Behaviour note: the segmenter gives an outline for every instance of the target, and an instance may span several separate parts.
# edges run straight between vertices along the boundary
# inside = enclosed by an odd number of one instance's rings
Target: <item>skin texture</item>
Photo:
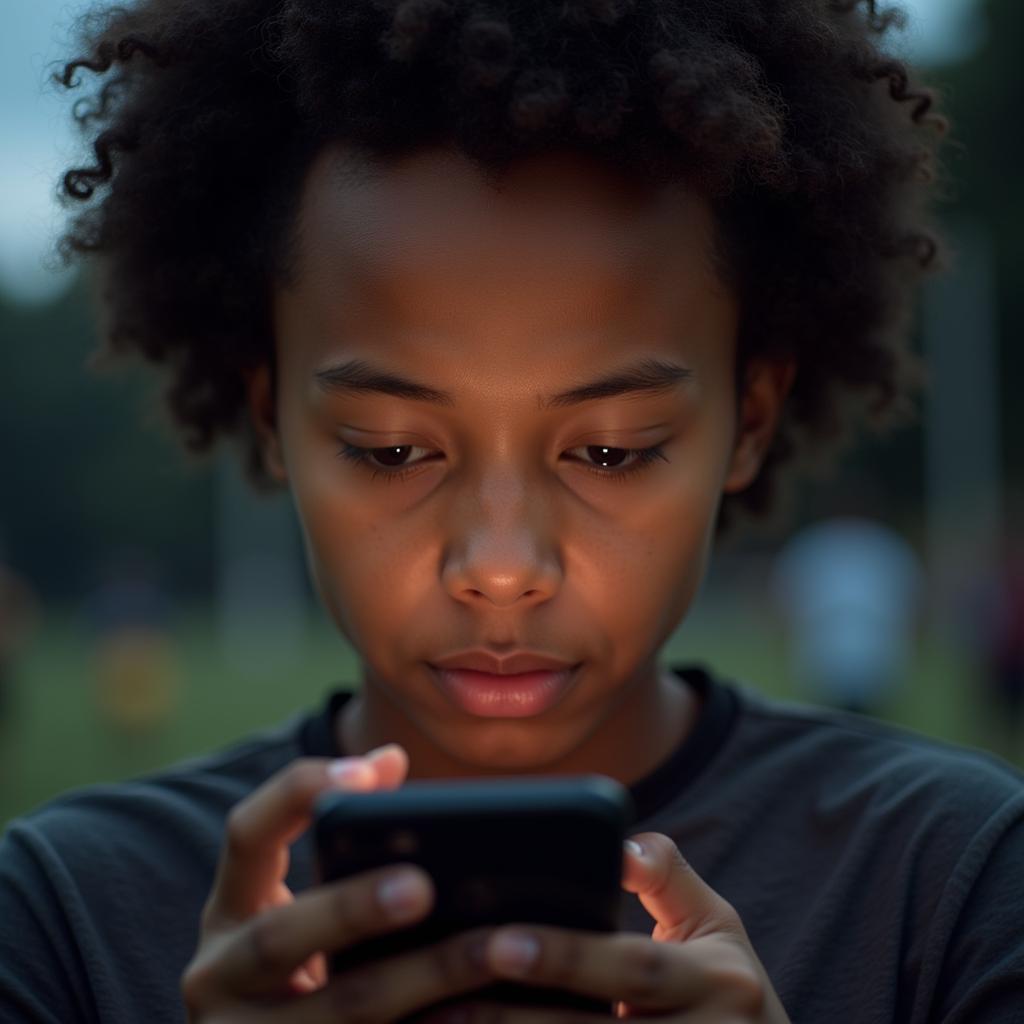
[[[658,651],[689,609],[706,570],[720,498],[750,485],[760,466],[794,375],[792,364],[751,364],[740,401],[733,386],[738,304],[712,270],[713,220],[705,200],[679,187],[644,190],[575,154],[549,154],[518,163],[495,191],[464,156],[445,149],[427,149],[396,163],[376,164],[338,146],[321,151],[306,180],[300,203],[292,274],[274,292],[277,388],[266,365],[248,377],[248,401],[269,474],[289,485],[299,514],[312,575],[327,611],[363,659],[363,687],[338,721],[341,743],[352,754],[395,740],[409,752],[411,778],[539,772],[601,771],[629,785],[653,769],[690,732],[698,710],[695,698],[657,665]],[[435,684],[425,662],[475,647],[537,651],[584,665],[575,687],[544,714],[527,718],[476,718],[454,706]],[[681,362],[693,377],[660,394],[622,395],[542,412],[537,397],[562,391],[640,358]],[[452,394],[456,404],[443,406],[389,396],[328,394],[314,381],[315,370],[358,357]],[[387,479],[338,456],[344,441],[363,448],[407,445],[407,475]],[[665,455],[626,477],[636,458],[619,452],[607,463],[591,446],[638,450],[657,444]],[[383,474],[403,460],[370,461]]]

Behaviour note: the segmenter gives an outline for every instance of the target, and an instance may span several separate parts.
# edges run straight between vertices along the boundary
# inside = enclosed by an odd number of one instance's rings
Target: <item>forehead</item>
[[[393,299],[414,304],[422,287],[426,301],[440,301],[445,288],[466,284],[481,297],[487,293],[485,282],[499,280],[506,289],[524,288],[539,298],[557,285],[560,296],[571,302],[574,290],[586,301],[624,299],[669,274],[677,284],[717,289],[714,221],[708,203],[681,185],[647,188],[579,154],[555,153],[523,159],[494,181],[458,151],[437,147],[385,164],[342,144],[325,148],[311,165],[300,200],[292,256],[293,277],[313,287],[337,288],[339,281],[354,279],[393,292]]]

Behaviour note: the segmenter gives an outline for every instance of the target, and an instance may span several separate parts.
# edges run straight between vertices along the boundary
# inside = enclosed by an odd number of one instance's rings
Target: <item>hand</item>
[[[364,791],[397,788],[406,778],[409,758],[398,745],[389,745],[360,758],[344,758],[332,774],[327,758],[301,758],[282,770],[231,810],[214,885],[202,913],[198,950],[183,974],[181,988],[190,1024],[257,1024],[315,1022],[391,1022],[493,979],[481,956],[488,931],[465,932],[436,945],[328,978],[326,955],[375,935],[403,928],[427,916],[434,900],[432,883],[424,871],[409,865],[387,867],[319,886],[294,896],[285,884],[290,846],[309,826],[315,797],[329,788]],[[403,877],[409,883],[402,890],[392,884]]]
[[[733,907],[705,884],[684,860],[670,838],[658,833],[645,833],[632,838],[642,848],[639,857],[627,848],[622,887],[636,895],[656,922],[651,938],[627,933],[600,935],[533,925],[506,926],[492,933],[484,950],[494,974],[524,983],[564,989],[601,998],[616,1004],[616,1016],[654,1018],[674,1024],[789,1024],[789,1019]],[[595,1024],[608,1018],[572,1012],[498,1006],[466,1001],[439,1015],[451,1024]],[[536,958],[528,964],[523,955],[528,946],[514,939],[532,939]]]

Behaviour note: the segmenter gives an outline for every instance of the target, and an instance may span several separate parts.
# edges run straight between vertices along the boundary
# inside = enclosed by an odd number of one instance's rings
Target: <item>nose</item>
[[[526,600],[536,603],[549,599],[557,592],[563,573],[559,540],[559,518],[551,500],[539,483],[529,481],[514,469],[496,470],[492,467],[485,479],[470,483],[460,491],[450,511],[448,533],[441,571],[444,588],[457,600],[504,607]]]

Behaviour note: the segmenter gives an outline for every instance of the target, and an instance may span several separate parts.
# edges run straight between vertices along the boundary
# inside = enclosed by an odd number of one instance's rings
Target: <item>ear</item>
[[[245,383],[249,416],[257,437],[265,470],[271,478],[281,483],[286,483],[288,479],[278,432],[277,421],[276,398],[269,364],[265,363],[254,369],[245,372]]]
[[[791,389],[796,372],[795,359],[782,360],[752,360],[748,367],[738,415],[737,433],[723,492],[732,493],[742,491],[754,481],[762,465],[776,431],[785,401]]]

